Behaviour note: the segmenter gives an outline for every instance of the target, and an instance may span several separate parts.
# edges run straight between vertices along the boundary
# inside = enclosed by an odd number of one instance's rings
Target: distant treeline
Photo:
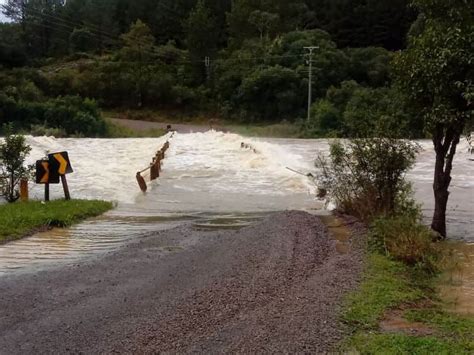
[[[261,122],[299,121],[306,135],[350,136],[369,129],[382,119],[404,124],[413,135],[420,135],[422,127],[404,111],[397,99],[397,90],[391,87],[390,66],[392,51],[403,48],[408,30],[415,17],[405,0],[294,0],[70,0],[9,0],[2,11],[15,22],[0,25],[0,63],[5,69],[0,75],[0,121],[21,123],[23,127],[40,123],[53,124],[45,115],[32,114],[24,106],[61,105],[74,102],[73,107],[91,107],[91,101],[80,105],[77,100],[93,99],[102,107],[177,109],[216,113],[225,118],[242,121]],[[314,101],[310,122],[305,122],[308,79],[308,65],[307,46],[318,46],[313,58],[313,75]],[[88,109],[84,114],[95,116],[95,111]],[[75,100],[63,97],[77,95]]]

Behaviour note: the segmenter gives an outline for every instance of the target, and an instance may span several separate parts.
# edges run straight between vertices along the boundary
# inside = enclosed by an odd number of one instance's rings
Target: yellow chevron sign
[[[51,169],[51,165],[49,160],[40,160],[36,162],[36,183],[39,184],[58,184],[60,180],[59,175],[57,172]]]
[[[50,167],[50,171],[54,171],[61,176],[61,175],[65,175],[73,172],[69,158],[68,153],[66,152],[60,152],[58,153],[53,153],[48,155],[50,163],[51,163]]]
[[[40,180],[40,183],[44,184],[49,183],[49,162],[44,161],[40,163],[43,167],[44,171],[45,172],[43,176]]]
[[[68,164],[68,162],[61,154],[57,153],[59,154],[54,154],[54,158],[58,161],[60,165],[59,164],[58,173],[61,175],[65,175],[67,170]]]

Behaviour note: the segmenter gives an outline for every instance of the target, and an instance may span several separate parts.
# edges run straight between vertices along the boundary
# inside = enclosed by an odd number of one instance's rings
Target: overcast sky
[[[0,22],[3,22],[7,20],[1,11],[0,12]],[[0,5],[3,5],[6,1],[7,0],[0,0]]]

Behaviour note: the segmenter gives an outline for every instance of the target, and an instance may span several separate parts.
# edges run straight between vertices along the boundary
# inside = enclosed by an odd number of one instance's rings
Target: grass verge
[[[97,216],[113,208],[113,204],[105,201],[89,200],[73,200],[71,201],[57,200],[44,204],[40,202],[33,202],[19,203],[0,205],[0,243],[3,243],[21,238],[41,229],[55,227],[67,227],[71,225],[87,218]]]
[[[364,354],[474,354],[474,348],[474,319],[466,318],[444,312],[433,290],[434,276],[411,267],[382,255],[371,253],[368,258],[368,263],[363,280],[358,290],[349,296],[343,314],[343,319],[349,326],[352,334],[341,346],[342,352],[355,351]],[[379,323],[389,311],[397,309],[403,311],[403,318],[412,322],[418,322],[432,329],[432,335],[416,335],[402,331],[386,332],[380,328]],[[426,303],[430,306],[421,306]]]

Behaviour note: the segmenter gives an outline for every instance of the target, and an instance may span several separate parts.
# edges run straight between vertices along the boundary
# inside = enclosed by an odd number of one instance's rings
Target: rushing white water
[[[314,172],[314,159],[319,154],[328,154],[328,140],[266,139],[245,138],[239,135],[212,131],[204,133],[177,134],[171,139],[161,177],[150,185],[146,195],[140,191],[135,179],[136,172],[146,167],[157,150],[161,147],[168,137],[145,139],[59,139],[43,137],[28,137],[28,143],[33,149],[29,158],[29,164],[41,158],[48,152],[68,151],[75,172],[67,176],[73,198],[93,198],[117,201],[119,207],[103,216],[76,226],[67,231],[56,230],[12,243],[0,247],[0,272],[53,259],[69,259],[113,248],[129,239],[138,238],[152,231],[175,225],[184,220],[189,220],[199,227],[243,225],[269,212],[289,209],[318,210],[323,209],[323,203],[314,197],[315,186],[306,176],[291,172],[288,168],[305,173]],[[453,238],[474,240],[473,220],[474,216],[474,164],[467,152],[467,142],[462,142],[459,147],[454,166],[448,215],[449,233]],[[432,192],[431,188],[434,165],[434,153],[430,141],[421,141],[422,150],[415,168],[409,173],[409,179],[414,182],[417,199],[423,204],[427,218],[432,212]],[[43,186],[31,186],[31,193],[34,198],[43,198]],[[51,185],[52,198],[63,197],[60,185]],[[241,142],[248,144],[252,147],[241,149]]]

